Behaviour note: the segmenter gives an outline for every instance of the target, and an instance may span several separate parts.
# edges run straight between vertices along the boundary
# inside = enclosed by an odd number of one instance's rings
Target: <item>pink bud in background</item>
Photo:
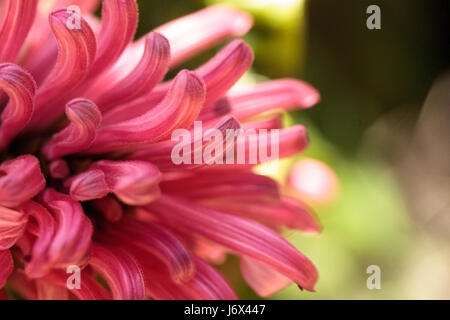
[[[338,180],[333,170],[323,162],[313,159],[305,158],[296,162],[291,169],[288,178],[288,187],[289,193],[307,203],[311,205],[326,205],[332,202],[336,198],[338,191]]]

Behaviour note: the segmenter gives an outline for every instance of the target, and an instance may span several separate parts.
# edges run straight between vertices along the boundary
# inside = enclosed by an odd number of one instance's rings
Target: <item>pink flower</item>
[[[247,14],[226,6],[214,6],[166,24],[133,43],[138,19],[136,0],[104,0],[101,22],[93,14],[99,0],[65,0],[6,0],[3,7],[3,22],[0,28],[0,103],[1,107],[0,146],[3,162],[0,166],[0,299],[5,297],[3,286],[28,299],[236,299],[236,295],[225,279],[213,266],[231,253],[240,257],[242,276],[260,296],[268,296],[294,282],[301,288],[312,291],[319,275],[312,262],[284,239],[278,232],[283,226],[309,232],[320,232],[320,226],[312,214],[299,202],[282,194],[279,184],[269,178],[252,173],[254,165],[176,165],[170,160],[174,143],[170,137],[176,128],[192,130],[194,121],[203,121],[205,128],[215,128],[228,141],[249,152],[249,145],[227,137],[227,128],[280,129],[279,111],[310,107],[319,101],[319,93],[306,83],[291,79],[271,81],[248,88],[228,92],[252,64],[253,53],[243,40],[234,40],[209,61],[194,71],[183,70],[172,80],[162,81],[167,71],[202,51],[248,31],[253,21]],[[300,125],[280,130],[279,155],[285,157],[301,152],[308,144],[305,127]],[[79,287],[68,287],[69,272],[75,267],[81,271]],[[194,148],[206,149],[212,145],[198,139],[192,142]],[[76,4],[81,9],[82,17],[65,7]],[[270,116],[256,121],[255,117],[262,113]],[[107,283],[107,287],[98,282],[99,276]]]

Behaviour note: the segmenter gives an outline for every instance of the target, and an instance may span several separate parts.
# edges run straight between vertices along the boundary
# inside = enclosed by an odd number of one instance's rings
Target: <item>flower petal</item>
[[[91,257],[89,261],[90,266],[98,272],[107,282],[112,293],[113,299],[118,300],[143,300],[145,297],[145,285],[142,273],[139,267],[134,259],[124,251],[116,247],[110,247],[96,243],[94,243]]]
[[[231,106],[226,97],[225,97],[216,101],[213,105],[205,106],[201,111],[197,119],[198,120],[208,122],[212,121],[216,121],[221,118],[225,116],[230,115],[231,111]]]
[[[27,214],[21,210],[19,211],[6,208],[0,206],[0,251],[8,249],[12,247],[22,235],[25,229],[28,218]]]
[[[191,299],[208,300],[238,300],[237,296],[233,290],[221,274],[209,264],[201,259],[196,257],[194,257],[196,272],[192,280],[184,285],[190,294]]]
[[[57,0],[57,2],[53,8],[53,10],[56,9],[64,9],[71,5],[75,5],[79,7],[80,7],[82,13],[95,13],[95,11],[98,7],[100,2],[100,0]]]
[[[39,219],[39,234],[38,239],[42,237],[43,240],[38,242],[33,248],[32,259],[42,260],[42,263],[30,263],[27,270],[30,277],[38,277],[44,275],[51,268],[63,268],[69,265],[77,265],[81,266],[86,263],[89,253],[93,231],[92,223],[84,213],[80,204],[66,195],[59,193],[52,189],[46,189],[42,195],[41,200],[42,204],[51,212],[52,217],[49,219],[47,210],[40,208],[35,204],[30,204],[34,207],[29,207],[30,214],[37,214]],[[53,218],[55,222],[55,226],[54,235],[50,238],[51,230],[47,230],[48,226],[43,224],[44,219],[51,220]],[[32,266],[38,269],[33,270]]]
[[[228,90],[232,87],[251,66],[253,59],[253,54],[251,48],[241,40],[235,40],[223,49],[207,63],[195,70],[195,74],[200,78],[204,80],[206,91],[206,95],[204,103],[204,107],[201,112],[206,113],[217,113],[217,108],[214,102],[225,95]],[[109,124],[120,121],[125,121],[141,115],[147,111],[149,106],[160,103],[169,93],[171,88],[173,88],[175,79],[161,84],[147,94],[136,100],[131,103],[120,106],[110,111],[104,118],[104,123]],[[224,114],[229,111],[229,106],[227,110],[219,110]]]
[[[87,149],[95,138],[97,129],[101,121],[101,113],[95,104],[86,99],[75,99],[66,104],[66,115],[70,122],[68,126],[58,133],[54,135],[50,141],[43,147],[43,152],[46,157],[51,160]]]
[[[36,89],[36,85],[31,75],[20,67],[14,64],[6,63],[4,64],[0,64],[0,89],[3,89],[9,97],[9,102],[7,106],[3,111],[1,115],[0,140],[0,148],[5,148],[9,143],[25,126],[30,119],[33,111],[34,103],[34,97]]]
[[[278,185],[275,181],[268,177],[256,174],[250,171],[240,170],[229,170],[222,172],[212,169],[210,170],[199,170],[185,177],[163,181],[161,185],[163,193],[186,197],[204,205],[221,211],[239,215],[259,221],[271,227],[278,228],[282,226],[310,233],[318,233],[322,230],[319,222],[311,210],[295,198],[281,196]]]
[[[80,290],[73,290],[72,293],[80,300],[109,300],[111,299],[109,294],[103,286],[98,282],[94,279],[89,276],[82,273],[81,276],[81,282],[82,284]]]
[[[31,121],[27,128],[32,130],[43,128],[55,121],[62,113],[63,107],[70,92],[83,80],[91,66],[96,55],[96,40],[93,32],[86,21],[81,18],[80,30],[71,30],[68,26],[68,21],[71,17],[71,13],[64,9],[53,12],[49,17],[50,25],[58,43],[58,58],[52,70],[38,90],[36,97],[36,108]]]
[[[2,44],[0,47],[0,62],[14,62],[31,27],[35,16],[38,0],[23,0],[19,1],[15,0],[7,0],[4,8],[6,16],[4,17],[2,25],[0,28],[0,43]]]
[[[25,269],[26,275],[31,278],[37,278],[46,274],[51,269],[51,263],[49,260],[48,251],[52,243],[57,226],[53,216],[43,207],[37,203],[29,200],[23,207],[23,210],[31,217],[30,222],[28,227],[29,231],[37,239],[31,244],[31,248],[24,249],[19,242],[19,245],[26,256]]]
[[[75,176],[67,180],[66,180],[64,184],[70,186],[70,194],[73,199],[79,201],[87,201],[95,199],[100,199],[107,195],[111,190],[107,184],[105,174],[102,170],[94,169],[82,173]]]
[[[93,228],[91,221],[85,215],[81,206],[78,202],[74,201],[68,196],[57,192],[52,189],[47,189],[43,194],[42,201],[55,218],[57,224],[57,229],[49,251],[50,258],[58,261],[60,265],[79,264],[86,258],[89,253]]]
[[[225,95],[228,90],[235,84],[250,67],[253,61],[253,53],[251,48],[242,40],[234,40],[209,61],[205,64],[196,70],[196,72],[205,82],[207,90],[205,101],[205,105],[206,107]]]
[[[49,168],[50,176],[54,179],[63,179],[70,175],[70,169],[66,161],[62,159],[56,159],[50,163]]]
[[[163,36],[157,33],[153,32],[146,39],[145,50],[141,59],[136,67],[124,78],[108,87],[107,81],[112,78],[108,73],[98,81],[96,86],[92,86],[87,96],[91,97],[103,112],[109,110],[118,105],[132,100],[147,92],[150,92],[156,84],[162,80],[168,68],[170,57],[170,48],[167,39]]]
[[[102,15],[102,23],[100,33],[98,39],[98,49],[94,64],[89,73],[89,77],[93,76],[97,76],[107,68],[115,63],[122,53],[132,40],[136,31],[138,19],[138,10],[136,0],[103,0]]]
[[[248,32],[253,22],[252,18],[245,12],[236,9],[227,5],[216,5],[207,8],[181,18],[174,20],[155,29],[155,31],[162,34],[169,39],[171,50],[171,58],[170,63],[172,67],[177,65],[191,57],[229,38],[243,35]],[[127,73],[130,67],[135,67],[139,58],[145,50],[145,37],[143,37],[126,49],[117,63],[109,74],[113,78],[120,78],[122,74]]]
[[[297,154],[305,150],[309,143],[306,128],[302,125],[296,125],[291,127],[282,129],[278,131],[270,130],[265,131],[245,130],[237,137],[235,147],[226,156],[223,162],[227,165],[217,165],[216,168],[229,169],[241,169],[250,168],[255,165],[274,160],[278,160],[284,158]],[[278,148],[278,154],[274,151]],[[266,154],[262,156],[264,149]]]
[[[268,199],[276,202],[280,197],[279,186],[275,181],[268,177],[256,174],[249,171],[237,170],[229,170],[226,173],[212,170],[198,170],[186,177],[165,181],[160,185],[164,193],[169,193],[187,197],[195,200],[240,197],[250,199]]]
[[[141,205],[149,203],[159,196],[160,192],[158,185],[161,179],[161,175],[157,167],[148,162],[138,161],[109,161],[105,160],[94,163],[90,168],[102,170],[105,174],[106,181],[109,187],[118,198],[125,203],[131,205]]]
[[[241,257],[241,270],[243,277],[248,284],[259,296],[264,298],[269,297],[290,285],[292,281],[263,263],[247,257]]]
[[[170,136],[171,132],[176,128],[186,128],[190,126],[198,115],[203,104],[205,95],[205,88],[202,80],[193,73],[185,70],[178,74],[164,100],[158,105],[144,114],[136,118],[102,127],[98,131],[97,137],[89,149],[82,153],[91,154],[98,154],[111,151],[118,150],[145,143],[160,141]]]
[[[94,278],[95,274],[93,276],[91,270],[86,268],[81,271],[80,277],[80,281],[81,285],[79,289],[75,289],[70,291],[77,299],[82,300],[110,300],[111,297],[108,291]],[[44,277],[44,279],[52,284],[63,288],[67,290],[67,281],[69,274],[66,273],[65,270],[54,270],[49,274]]]
[[[146,286],[148,295],[155,299],[164,300],[234,300],[238,298],[230,286],[219,272],[214,268],[196,256],[192,257],[195,264],[196,271],[191,279],[185,282],[174,282],[163,263],[154,257],[145,254],[144,249],[134,247],[130,248],[137,259],[143,270],[144,274],[147,279],[151,279]]]
[[[12,160],[4,162],[0,165],[0,173],[3,173],[0,177],[0,205],[8,207],[16,207],[32,198],[40,192],[45,186],[45,180],[40,168],[39,161],[34,156],[28,155],[24,155]]]
[[[225,101],[218,101],[217,104],[228,104],[232,114],[239,120],[243,120],[267,111],[275,109],[282,110],[292,110],[296,108],[308,108],[318,103],[320,99],[320,95],[317,90],[312,87],[308,84],[299,80],[289,79],[280,79],[259,84],[249,88],[236,90],[231,92],[225,97]]]
[[[86,171],[78,175],[67,180],[65,184],[70,186],[70,193],[73,198],[80,201],[84,201],[102,198],[109,193],[113,193],[123,202],[130,205],[140,205],[147,204],[156,199],[160,195],[159,184],[161,175],[157,167],[148,162],[140,161],[111,161],[103,160],[95,163]]]
[[[241,36],[248,32],[253,22],[251,16],[244,12],[227,5],[212,6],[189,15],[172,21],[157,28],[156,31],[161,33],[168,38],[172,49],[172,54],[171,65],[175,66],[202,51],[228,38],[236,36]]]
[[[186,248],[181,241],[165,228],[155,223],[137,221],[130,219],[125,219],[119,224],[115,224],[107,228],[106,233],[110,238],[114,238],[124,243],[141,248],[159,258],[167,267],[170,273],[172,279],[176,282],[184,282],[192,278],[194,271],[194,264]]]
[[[92,28],[96,31],[97,27],[94,22],[96,22],[94,16],[95,11],[98,7],[100,0],[47,0],[38,2],[38,12],[22,50],[20,57],[20,64],[33,75],[39,87],[51,70],[58,55],[58,49],[57,44],[48,25],[48,17],[51,12],[60,9],[66,10],[71,6],[78,6],[84,18],[88,21]]]
[[[306,127],[302,125],[296,125],[291,127],[280,130],[279,145],[279,155],[280,159],[288,157],[299,153],[305,150],[309,144],[309,141]]]
[[[1,290],[4,286],[9,275],[10,275],[13,270],[13,260],[11,254],[9,250],[0,250],[0,288]]]
[[[35,281],[37,293],[37,300],[68,300],[69,298],[69,294],[68,289],[64,286],[55,285],[55,284],[48,282],[43,279],[37,279]]]
[[[136,31],[138,19],[138,10],[136,0],[103,0],[101,25],[98,37],[97,53],[93,62],[82,84],[75,89],[71,94],[71,98],[82,96],[86,96],[86,92],[99,77],[110,67],[112,67],[132,40]]]
[[[157,165],[160,170],[165,171],[172,169],[190,169],[204,167],[207,161],[203,161],[203,155],[206,149],[215,150],[217,146],[221,146],[222,154],[216,154],[208,160],[209,164],[213,164],[215,160],[226,155],[229,147],[234,145],[235,136],[227,134],[227,130],[235,130],[240,127],[239,123],[233,117],[226,117],[211,128],[205,128],[205,131],[197,134],[191,130],[188,134],[188,139],[181,136],[182,140],[181,142],[169,140],[149,145],[135,152],[128,157],[131,159],[149,161]],[[178,151],[183,151],[183,163],[174,163],[173,158],[173,154],[179,156]],[[222,138],[216,140],[215,133],[220,133]],[[214,132],[208,129],[216,129]],[[201,157],[196,160],[199,154]]]
[[[275,270],[297,283],[301,287],[313,292],[318,277],[318,273],[312,262],[274,231],[256,222],[243,218],[207,208],[176,197],[162,196],[159,200],[147,206],[147,209],[173,228],[184,232],[193,233],[211,240],[231,249],[238,254],[250,257],[271,266]]]
[[[246,196],[241,192],[242,196],[236,196],[208,198],[198,201],[209,207],[226,212],[236,214],[256,220],[273,227],[277,228],[282,226],[298,230],[309,233],[320,233],[322,228],[314,214],[307,208],[293,198],[284,197],[279,201],[273,201],[259,197]],[[244,202],[245,206],[240,205]]]
[[[263,129],[271,130],[274,129],[281,129],[283,126],[281,116],[275,116],[267,119],[256,121],[247,122],[243,124],[243,127],[244,131],[250,129],[258,130]]]

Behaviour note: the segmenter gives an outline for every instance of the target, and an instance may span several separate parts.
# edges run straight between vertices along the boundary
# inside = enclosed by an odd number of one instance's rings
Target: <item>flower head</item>
[[[103,0],[101,22],[93,13],[99,1],[75,0],[70,1],[6,0],[0,31],[0,103],[1,107],[0,144],[2,162],[0,168],[0,295],[5,285],[17,294],[29,299],[236,299],[236,295],[225,279],[212,265],[235,253],[240,258],[242,275],[249,285],[262,296],[268,296],[293,282],[307,290],[313,290],[319,274],[312,262],[284,239],[278,232],[283,226],[309,232],[319,232],[320,228],[314,216],[299,202],[282,194],[277,182],[253,172],[253,167],[264,161],[260,156],[253,164],[174,164],[170,156],[176,144],[170,137],[176,129],[193,130],[194,121],[202,121],[206,128],[215,130],[226,141],[250,154],[250,144],[227,136],[228,129],[279,129],[279,156],[286,157],[302,151],[308,144],[305,128],[300,125],[282,130],[279,118],[279,111],[311,107],[320,99],[317,91],[306,83],[290,79],[269,81],[252,87],[229,91],[251,66],[253,57],[251,48],[242,40],[234,40],[224,47],[217,55],[194,71],[183,70],[172,80],[162,81],[167,71],[202,51],[231,38],[245,34],[252,25],[251,17],[231,7],[214,6],[163,25],[137,41],[133,41],[138,19],[136,0]],[[188,143],[194,147],[188,156],[220,144],[208,142],[202,136]],[[74,288],[68,285],[69,272],[78,268],[82,285]],[[223,148],[214,154],[215,159],[224,158],[229,149]],[[262,139],[256,132],[250,138],[261,143]]]

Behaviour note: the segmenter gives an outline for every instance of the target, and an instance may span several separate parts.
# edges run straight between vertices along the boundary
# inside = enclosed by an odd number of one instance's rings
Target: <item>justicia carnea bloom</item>
[[[252,64],[253,53],[243,40],[233,40],[208,62],[193,71],[183,70],[172,80],[163,79],[167,71],[204,50],[246,33],[253,22],[247,14],[226,6],[214,6],[163,25],[137,41],[133,41],[138,19],[136,0],[104,0],[101,21],[93,13],[99,4],[97,0],[8,0],[3,2],[0,11],[3,20],[0,29],[0,101],[1,111],[0,144],[2,161],[0,168],[0,298],[7,292],[30,299],[236,299],[236,295],[225,279],[213,266],[230,254],[239,256],[243,278],[260,296],[268,296],[292,283],[312,292],[319,275],[312,262],[284,239],[278,232],[284,227],[310,232],[320,232],[320,225],[304,205],[297,200],[284,196],[276,182],[267,177],[255,174],[252,165],[174,165],[171,160],[171,133],[178,128],[190,129],[196,119],[224,133],[231,128],[281,128],[280,111],[311,107],[320,99],[317,90],[300,81],[289,79],[270,81],[247,88],[229,91]],[[287,157],[301,152],[308,144],[305,127],[300,125],[280,130],[280,156]],[[69,288],[67,269],[77,265],[81,271],[79,288]],[[78,18],[66,7],[77,5],[83,14],[76,25],[72,20]]]

